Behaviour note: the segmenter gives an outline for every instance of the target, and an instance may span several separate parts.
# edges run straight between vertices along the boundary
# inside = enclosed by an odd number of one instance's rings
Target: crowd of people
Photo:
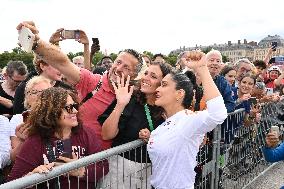
[[[60,50],[59,42],[65,39],[62,35],[63,28],[57,29],[48,42],[41,39],[38,30],[33,22],[21,22],[16,29],[29,28],[35,36],[33,43],[35,73],[28,73],[27,68],[21,61],[10,61],[4,70],[3,81],[0,86],[0,134],[1,138],[0,159],[1,183],[36,173],[45,173],[49,171],[55,166],[60,166],[60,162],[70,162],[95,153],[139,139],[144,140],[147,144],[140,151],[132,150],[118,160],[103,161],[87,167],[74,170],[69,173],[70,180],[63,176],[52,180],[50,186],[65,188],[71,181],[71,188],[77,186],[79,181],[80,187],[106,185],[112,175],[130,174],[132,170],[121,173],[119,165],[126,161],[134,170],[137,162],[143,165],[147,162],[152,162],[151,187],[156,189],[193,188],[195,180],[196,157],[202,144],[216,126],[223,123],[229,113],[241,108],[245,108],[244,126],[248,127],[261,120],[259,103],[278,102],[284,93],[284,74],[281,67],[275,66],[269,59],[274,49],[270,49],[265,60],[256,60],[252,62],[244,57],[236,62],[222,62],[222,56],[220,52],[213,49],[206,54],[199,50],[185,51],[179,54],[176,65],[168,64],[164,55],[158,53],[152,57],[139,53],[132,49],[126,49],[120,52],[114,61],[110,56],[105,56],[93,67],[91,63],[95,53],[100,49],[97,38],[93,38],[93,43],[89,51],[89,39],[84,31],[79,30],[79,37],[75,40],[84,45],[84,51],[83,56],[78,56],[70,60],[65,53]],[[275,148],[277,144],[268,141],[267,148]],[[141,177],[133,182],[132,185],[141,185]],[[271,132],[267,136],[275,141],[275,135]],[[62,152],[62,146],[67,147]]]

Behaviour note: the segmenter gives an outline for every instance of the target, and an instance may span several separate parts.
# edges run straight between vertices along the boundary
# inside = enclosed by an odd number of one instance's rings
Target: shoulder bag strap
[[[99,90],[102,85],[102,76],[100,76],[100,79],[94,90],[88,93],[85,97],[81,102],[80,104],[82,105],[84,103],[95,95]]]

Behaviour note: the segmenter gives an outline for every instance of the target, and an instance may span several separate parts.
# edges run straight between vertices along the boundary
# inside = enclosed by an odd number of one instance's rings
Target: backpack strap
[[[102,76],[101,74],[100,79],[94,90],[88,93],[85,97],[81,102],[80,105],[81,105],[87,101],[88,100],[92,98],[99,90],[102,85]]]

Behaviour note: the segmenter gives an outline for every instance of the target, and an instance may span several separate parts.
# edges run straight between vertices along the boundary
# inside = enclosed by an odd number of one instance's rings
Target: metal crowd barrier
[[[198,189],[226,189],[241,188],[249,183],[262,172],[270,166],[262,157],[261,148],[264,144],[265,140],[265,135],[272,125],[278,124],[277,115],[278,108],[276,103],[270,103],[262,107],[262,118],[259,124],[246,127],[242,123],[245,112],[241,109],[229,114],[227,118],[222,125],[217,126],[213,131],[207,134],[207,140],[200,148],[197,158],[198,164],[195,169],[196,173],[195,188]],[[69,181],[67,185],[61,186],[60,179],[57,179],[57,188],[74,188],[119,189],[150,189],[150,183],[151,165],[148,159],[141,159],[145,157],[146,149],[144,142],[140,140],[138,140],[101,152],[82,158],[73,162],[67,163],[57,167],[45,175],[39,174],[35,174],[28,176],[0,185],[0,189],[14,189],[34,186],[37,188],[45,187],[46,188],[54,188],[54,185],[47,184],[55,178],[59,178],[63,175],[69,179],[69,171],[83,167],[106,160],[109,162],[109,172],[95,184],[95,187],[88,186],[82,186],[79,182],[75,185]]]
[[[254,124],[249,126],[244,126],[241,121],[243,115],[239,114],[234,114],[234,117],[230,116],[221,126],[216,128],[215,131],[221,133],[221,137],[217,137],[220,139],[220,148],[218,148],[221,155],[216,157],[220,157],[220,164],[216,163],[217,167],[216,175],[220,174],[218,182],[215,182],[215,188],[234,189],[234,188],[238,189],[246,186],[255,178],[260,174],[271,166],[271,164],[266,162],[263,157],[261,149],[265,143],[265,137],[269,130],[272,125],[277,125],[281,127],[281,122],[277,118],[279,110],[278,109],[278,103],[270,103],[262,106],[261,116],[261,120],[258,124]],[[231,125],[230,122],[235,122]],[[228,128],[228,124],[230,127]]]

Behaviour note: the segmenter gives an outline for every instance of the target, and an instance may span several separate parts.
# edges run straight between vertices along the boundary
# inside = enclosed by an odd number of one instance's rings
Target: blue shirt
[[[233,112],[235,109],[235,101],[233,100],[232,89],[230,85],[226,79],[222,76],[218,75],[214,78],[214,81],[223,98],[228,114],[229,112]]]

